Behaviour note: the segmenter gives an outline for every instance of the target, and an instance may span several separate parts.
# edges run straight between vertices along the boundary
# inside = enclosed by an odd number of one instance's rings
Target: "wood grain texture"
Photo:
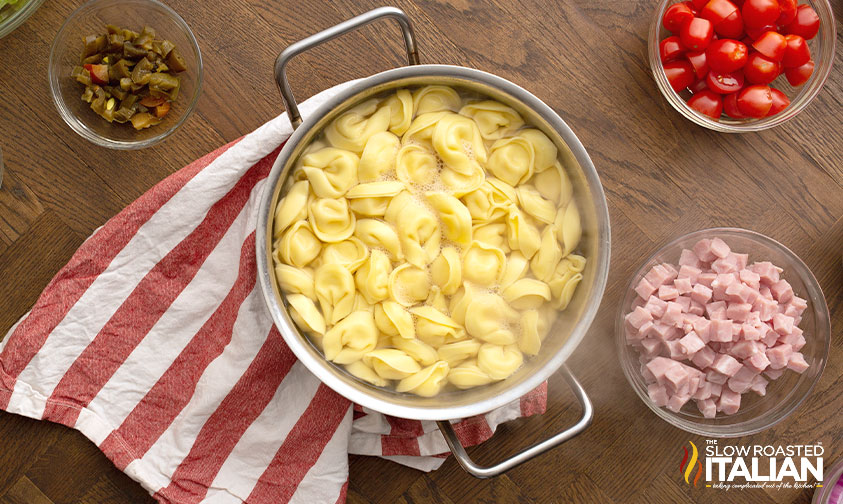
[[[786,421],[742,442],[823,442],[827,464],[843,456],[843,337],[843,138],[840,115],[843,98],[843,51],[838,51],[833,72],[823,91],[803,114],[778,129],[747,135],[723,135],[694,126],[670,108],[654,84],[646,57],[646,34],[656,0],[636,2],[609,0],[486,0],[396,0],[414,21],[423,62],[469,66],[500,75],[530,90],[561,114],[589,150],[607,193],[613,233],[612,265],[605,298],[588,337],[569,361],[597,408],[594,422],[584,435],[494,480],[473,480],[449,458],[440,470],[427,474],[371,457],[351,457],[348,503],[662,503],[808,503],[811,490],[721,492],[685,486],[676,468],[683,443],[705,443],[658,420],[631,391],[617,363],[613,340],[615,308],[634,269],[665,241],[691,230],[718,225],[748,227],[781,241],[802,257],[819,280],[832,313],[833,341],[827,369],[810,398]],[[50,0],[13,34],[0,40],[0,137],[7,169],[0,195],[0,335],[22,315],[86,236],[151,186],[199,156],[254,129],[283,110],[272,76],[272,65],[278,52],[290,43],[380,4],[378,0],[294,1],[233,0],[222,3],[169,1],[195,31],[205,59],[205,83],[196,113],[170,140],[139,152],[110,151],[89,144],[61,122],[48,96],[46,73],[49,46],[62,21],[79,3],[74,0]],[[0,504],[96,503],[101,504],[154,502],[142,488],[112,466],[83,435],[60,426],[0,413]],[[331,85],[400,65],[404,57],[397,29],[384,23],[350,34],[296,58],[288,69],[297,98],[303,99]],[[468,451],[481,462],[494,461],[577,419],[578,409],[561,376],[550,379],[547,414],[506,424],[489,442]],[[837,20],[843,19],[843,3],[833,2]]]

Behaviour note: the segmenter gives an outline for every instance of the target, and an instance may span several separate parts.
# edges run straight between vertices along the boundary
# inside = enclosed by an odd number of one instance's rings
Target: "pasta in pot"
[[[399,89],[383,97],[369,99],[338,115],[297,159],[285,190],[273,213],[272,252],[276,281],[285,298],[291,319],[327,359],[365,383],[430,398],[444,390],[467,389],[506,379],[518,370],[526,357],[538,355],[557,313],[570,305],[585,274],[587,258],[576,253],[583,235],[576,193],[555,144],[544,132],[527,124],[515,108],[439,84],[413,89]]]

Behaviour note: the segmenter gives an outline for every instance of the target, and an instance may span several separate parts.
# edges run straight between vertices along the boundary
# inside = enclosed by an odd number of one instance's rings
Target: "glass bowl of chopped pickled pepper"
[[[139,149],[159,142],[174,132],[192,112],[199,97],[202,81],[202,58],[196,39],[184,20],[168,6],[154,0],[91,0],[72,13],[59,31],[52,46],[50,58],[49,77],[52,96],[60,115],[73,130],[95,144],[114,149]]]

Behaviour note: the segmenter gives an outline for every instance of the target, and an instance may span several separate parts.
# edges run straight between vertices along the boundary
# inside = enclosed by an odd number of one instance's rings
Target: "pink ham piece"
[[[664,315],[664,311],[667,305],[667,303],[655,296],[651,296],[647,300],[646,304],[644,305],[644,309],[650,312],[654,318],[660,318]]]
[[[739,273],[739,277],[742,283],[753,289],[758,290],[760,285],[760,277],[758,274],[751,270],[744,268]]]
[[[799,352],[793,352],[790,357],[787,364],[787,368],[798,373],[802,373],[809,368],[809,365],[804,358],[803,354]]]
[[[681,266],[687,266],[699,269],[700,264],[700,260],[692,250],[687,249],[683,249],[680,254],[680,257],[678,263]],[[680,277],[681,275],[681,267],[680,269]]]
[[[737,259],[734,255],[729,255],[729,256],[715,260],[711,266],[712,270],[719,274],[722,273],[733,273],[739,271]]]
[[[635,289],[641,299],[646,300],[654,293],[656,292],[657,288],[652,285],[646,278],[642,278],[639,282]]]
[[[788,365],[790,358],[793,353],[792,346],[788,344],[779,344],[767,350],[766,355],[770,362],[770,367],[773,369],[782,369]]]
[[[713,272],[707,272],[698,274],[697,282],[702,285],[707,286],[705,287],[711,288],[714,280],[716,279],[717,274]]]
[[[666,307],[665,312],[661,319],[661,322],[668,325],[672,325],[676,327],[681,327],[683,321],[682,310],[682,306],[675,302],[669,301]]]
[[[687,279],[694,283],[698,282],[698,276],[703,271],[699,268],[692,265],[681,265],[678,272],[678,276],[677,280],[682,279]]]
[[[727,385],[733,391],[742,394],[748,391],[758,373],[746,366],[743,366],[728,380]]]
[[[668,265],[660,264],[653,267],[644,277],[652,286],[657,287],[667,284],[677,277],[678,273],[672,266],[668,268]]]
[[[674,285],[679,295],[683,295],[688,294],[692,292],[692,280],[689,278],[678,278],[674,281]]]
[[[736,322],[745,322],[752,308],[752,305],[748,303],[728,303],[726,311],[726,318],[732,320]]]
[[[780,335],[786,335],[792,332],[794,325],[794,318],[780,313],[778,313],[773,316],[773,329]]]
[[[741,368],[742,366],[740,362],[730,355],[726,354],[719,354],[715,359],[712,365],[710,366],[712,370],[716,371],[726,376],[731,377],[737,373]]]
[[[770,363],[769,359],[767,357],[765,352],[761,352],[754,354],[744,361],[744,365],[748,367],[754,371],[760,373],[764,371],[769,367]]]
[[[710,301],[713,293],[712,289],[700,283],[696,283],[698,284],[693,285],[691,293],[691,299],[696,302],[704,305]]]
[[[761,396],[766,396],[766,388],[768,384],[768,381],[760,375],[756,375],[753,380],[750,386],[750,390]]]
[[[714,361],[716,354],[710,347],[706,346],[695,353],[694,354],[691,359],[691,362],[700,369],[705,369],[709,367]]]
[[[636,307],[633,311],[626,315],[626,321],[634,328],[638,329],[647,322],[651,322],[653,319],[652,313],[642,307]]]
[[[690,395],[676,394],[671,396],[669,400],[667,405],[667,409],[677,413],[681,410],[682,406],[690,400]]]
[[[679,295],[678,288],[672,285],[661,285],[658,290],[658,297],[664,301],[675,300]]]
[[[705,342],[694,332],[692,331],[686,335],[677,341],[685,350],[685,354],[691,357],[699,351],[706,347]]]
[[[728,415],[733,415],[739,410],[741,401],[741,394],[734,391],[728,388],[724,388],[717,403],[717,410]]]
[[[790,302],[793,298],[793,290],[790,284],[784,279],[780,279],[779,281],[773,284],[770,288],[771,292],[776,300],[781,304]]]
[[[721,238],[715,238],[710,241],[709,248],[712,254],[719,258],[725,258],[729,256],[731,252],[730,248]]]
[[[724,319],[716,319],[710,320],[709,333],[709,340],[713,342],[728,342],[732,341],[732,322]]]
[[[715,418],[717,410],[717,405],[713,399],[704,399],[706,400],[697,401],[697,405],[699,410],[702,414],[704,418],[709,418],[707,419]]]
[[[648,385],[648,395],[650,399],[656,406],[663,407],[668,405],[669,397],[664,387],[656,383],[652,383]]]
[[[765,262],[756,263],[748,268],[759,275],[760,282],[768,286],[772,285],[779,281],[781,269],[766,260]]]

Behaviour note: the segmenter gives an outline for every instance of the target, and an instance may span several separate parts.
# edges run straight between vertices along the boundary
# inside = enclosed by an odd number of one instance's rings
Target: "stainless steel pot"
[[[285,341],[307,368],[332,389],[355,403],[389,415],[420,420],[436,420],[449,446],[461,465],[475,477],[491,477],[510,469],[581,433],[591,422],[593,410],[586,393],[564,364],[585,335],[599,307],[608,275],[610,251],[610,230],[607,204],[597,173],[584,147],[558,114],[528,91],[500,77],[471,68],[446,65],[419,65],[412,25],[406,15],[397,8],[383,7],[358,16],[291,45],[279,55],[275,65],[275,76],[295,131],[279,154],[270,173],[260,205],[257,227],[257,253],[258,279],[270,312]],[[271,241],[274,211],[285,180],[300,153],[323,128],[340,113],[369,97],[397,88],[437,83],[475,91],[507,104],[519,111],[528,122],[544,131],[555,143],[569,172],[582,218],[583,238],[580,246],[588,260],[583,279],[571,304],[559,317],[543,343],[540,354],[530,359],[512,376],[501,382],[469,390],[444,393],[430,399],[370,386],[325,359],[319,350],[294,326],[274,276],[271,254]],[[400,24],[407,52],[408,66],[382,72],[355,83],[302,119],[285,73],[286,64],[296,55],[322,43],[381,18],[390,18]],[[482,414],[515,400],[532,390],[560,369],[584,410],[577,423],[501,462],[489,467],[478,466],[466,454],[448,420]]]

